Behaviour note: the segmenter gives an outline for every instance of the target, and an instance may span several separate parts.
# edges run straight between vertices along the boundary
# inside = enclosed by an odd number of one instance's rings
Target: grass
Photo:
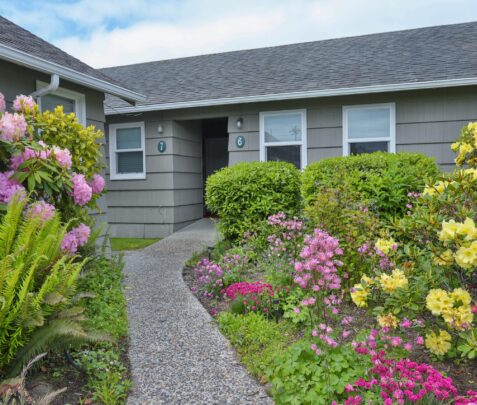
[[[144,248],[154,243],[158,242],[161,238],[110,238],[111,246],[112,250],[117,251],[134,250]]]

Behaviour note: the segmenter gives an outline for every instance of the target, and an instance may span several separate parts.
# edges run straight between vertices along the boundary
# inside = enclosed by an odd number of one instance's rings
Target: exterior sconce
[[[241,117],[237,119],[236,122],[236,128],[238,129],[242,129],[243,127],[243,117],[242,119]]]
[[[164,132],[164,128],[162,124],[159,124],[157,128],[157,132],[160,134],[162,134]]]

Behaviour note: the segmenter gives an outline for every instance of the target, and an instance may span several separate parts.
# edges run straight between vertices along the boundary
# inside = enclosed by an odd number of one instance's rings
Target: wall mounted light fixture
[[[160,134],[162,134],[164,132],[164,128],[162,124],[159,124],[157,128],[157,132]]]
[[[236,128],[238,129],[242,129],[243,127],[243,118],[241,117],[237,119],[236,122]]]

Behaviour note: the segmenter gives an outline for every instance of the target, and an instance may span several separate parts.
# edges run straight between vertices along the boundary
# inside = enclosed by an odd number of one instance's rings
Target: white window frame
[[[301,155],[300,159],[301,165],[301,169],[305,168],[307,164],[307,124],[306,109],[300,109],[296,110],[287,110],[259,112],[260,148],[260,161],[266,161],[266,147],[279,146],[288,146],[297,145],[301,146]],[[265,130],[264,121],[266,117],[290,114],[295,114],[300,112],[301,116],[301,124],[302,126],[301,141],[265,142]]]
[[[342,122],[343,126],[343,156],[346,156],[350,154],[350,144],[353,143],[380,142],[388,142],[389,147],[388,150],[389,153],[396,153],[396,129],[395,106],[395,102],[391,103],[385,103],[373,104],[357,105],[343,106]],[[388,108],[390,112],[390,129],[389,136],[385,137],[367,138],[354,138],[350,139],[348,136],[348,113],[350,110],[384,108],[382,107]]]
[[[133,123],[109,124],[109,146],[110,168],[110,180],[125,180],[146,179],[146,167],[145,144],[145,126],[144,122],[131,122]],[[143,154],[143,172],[137,173],[117,173],[116,156],[117,153],[126,152],[140,152]],[[125,149],[117,149],[116,134],[117,129],[132,128],[136,128],[139,127],[141,131],[141,148]]]
[[[57,90],[49,92],[48,94],[54,95],[65,98],[71,100],[75,102],[75,111],[74,111],[79,123],[86,127],[86,102],[85,95],[81,93],[74,91],[66,89],[60,87]],[[37,81],[36,86],[38,90],[49,85],[41,81]],[[41,112],[42,110],[41,99],[41,95],[37,100]]]

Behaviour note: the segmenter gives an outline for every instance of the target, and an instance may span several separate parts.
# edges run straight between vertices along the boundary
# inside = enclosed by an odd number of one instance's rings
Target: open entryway
[[[205,183],[207,178],[216,171],[224,167],[228,166],[228,132],[227,127],[229,118],[225,117],[221,118],[206,119],[202,120],[203,153],[203,171],[204,193],[205,195]],[[207,209],[204,204],[204,215],[208,215]]]

